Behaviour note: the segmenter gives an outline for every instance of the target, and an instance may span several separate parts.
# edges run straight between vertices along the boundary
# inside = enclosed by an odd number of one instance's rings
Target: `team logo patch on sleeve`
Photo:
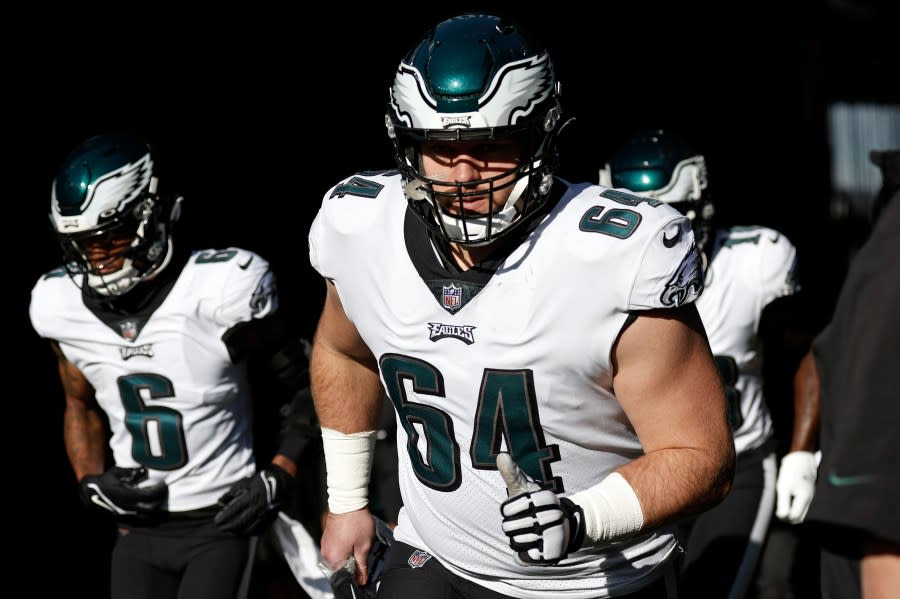
[[[272,271],[267,271],[260,280],[252,295],[249,303],[251,308],[253,317],[259,317],[277,308],[277,288],[274,276]]]
[[[667,283],[659,299],[663,305],[669,307],[677,307],[695,301],[701,294],[703,290],[703,277],[699,253],[695,246],[684,258],[676,271]]]

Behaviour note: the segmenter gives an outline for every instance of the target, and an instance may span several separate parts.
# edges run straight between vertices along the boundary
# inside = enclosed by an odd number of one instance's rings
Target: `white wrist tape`
[[[326,468],[326,477],[329,511],[336,514],[351,512],[366,506],[368,502],[368,488],[373,459],[373,453],[376,436],[376,430],[345,434],[323,426],[321,430]]]
[[[596,543],[606,543],[627,538],[640,531],[644,521],[642,509],[635,493],[628,481],[615,471],[593,487],[574,494],[568,498],[581,507],[584,513],[585,529],[585,537]]]

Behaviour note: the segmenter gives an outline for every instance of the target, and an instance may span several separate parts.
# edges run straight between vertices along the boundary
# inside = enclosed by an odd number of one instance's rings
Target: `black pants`
[[[377,595],[377,599],[507,599],[508,596],[488,589],[454,574],[441,565],[437,560],[409,545],[396,541],[392,544],[386,560],[384,575]],[[622,596],[621,599],[677,599],[674,589],[674,574],[667,580],[664,576],[638,592]],[[672,593],[667,594],[667,583]]]
[[[112,552],[111,575],[111,598],[116,599],[219,599],[236,597],[249,556],[249,539],[238,537],[177,536],[151,534],[121,529]]]
[[[847,551],[848,547],[837,545],[830,540],[822,544],[820,556],[821,564],[821,583],[822,599],[861,599],[861,583],[860,556],[854,551]]]
[[[747,595],[755,576],[761,552],[774,511],[775,455],[771,446],[767,446],[738,455],[736,472],[731,491],[720,504],[679,526],[679,539],[685,550],[682,558],[679,587],[681,597],[688,598],[723,599],[738,599]]]

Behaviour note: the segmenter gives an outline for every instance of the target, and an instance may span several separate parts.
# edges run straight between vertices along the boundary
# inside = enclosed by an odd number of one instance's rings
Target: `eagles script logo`
[[[122,360],[127,360],[136,356],[142,356],[150,358],[154,358],[154,354],[152,344],[146,344],[136,347],[119,347]]]
[[[462,115],[453,117],[441,116],[441,123],[443,128],[459,127],[470,128],[470,115]]]
[[[476,327],[471,325],[450,325],[432,322],[428,324],[430,334],[429,339],[433,342],[449,337],[457,339],[469,345],[474,344],[474,334],[473,332]]]

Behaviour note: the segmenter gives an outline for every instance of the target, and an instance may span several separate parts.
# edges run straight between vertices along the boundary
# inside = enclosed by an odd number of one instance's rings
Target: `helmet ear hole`
[[[560,107],[557,105],[548,110],[544,119],[543,128],[545,132],[552,132],[556,127],[559,121],[560,117]]]
[[[140,201],[134,206],[133,213],[134,218],[140,221],[146,220],[153,212],[155,202],[152,198],[148,197]]]

